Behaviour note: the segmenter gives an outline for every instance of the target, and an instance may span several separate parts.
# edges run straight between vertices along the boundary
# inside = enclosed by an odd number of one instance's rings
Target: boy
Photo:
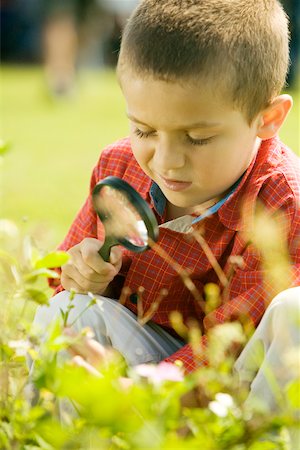
[[[103,241],[103,228],[93,209],[90,195],[80,211],[60,248],[68,252],[71,258],[61,271],[61,283],[49,308],[38,310],[36,321],[44,325],[67,304],[70,289],[77,291],[71,316],[76,317],[89,303],[88,291],[100,295],[98,303],[81,315],[76,327],[91,326],[98,341],[105,346],[111,345],[122,353],[130,365],[163,360],[171,362],[181,359],[187,372],[192,371],[204,361],[195,360],[191,347],[177,335],[170,320],[171,311],[179,311],[185,323],[195,319],[204,334],[213,325],[248,315],[257,326],[270,298],[272,287],[264,285],[260,254],[245,238],[242,212],[251,217],[257,202],[262,203],[272,214],[280,210],[286,217],[290,256],[294,269],[294,283],[299,285],[299,235],[300,231],[299,202],[300,171],[298,158],[279,141],[277,134],[292,105],[290,95],[279,95],[284,84],[288,65],[288,29],[286,16],[277,0],[143,0],[128,21],[123,37],[118,65],[118,77],[127,105],[127,112],[130,122],[130,138],[119,141],[103,151],[91,179],[91,190],[100,179],[112,175],[122,178],[136,188],[153,210],[160,225],[159,245],[183,268],[188,271],[200,298],[207,283],[217,283],[223,291],[223,304],[205,316],[200,302],[186,286],[174,268],[153,250],[140,254],[134,254],[122,248],[112,248],[110,262],[104,262],[98,253]],[[224,289],[204,251],[196,240],[186,238],[191,225],[194,230],[201,226],[201,233],[226,276],[232,270],[231,257],[241,256],[244,263],[236,268],[228,286]],[[135,320],[139,308],[146,314],[152,311],[152,320],[143,327]],[[122,286],[130,289],[124,306],[114,300],[120,297]],[[298,309],[298,295],[293,289],[292,304]],[[203,218],[198,211],[207,209],[211,212]]]

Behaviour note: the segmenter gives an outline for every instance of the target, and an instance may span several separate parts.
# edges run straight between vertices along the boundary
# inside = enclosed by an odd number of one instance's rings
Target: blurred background
[[[123,99],[115,77],[115,68],[123,25],[139,0],[1,0],[0,12],[1,26],[1,122],[0,139],[11,148],[0,162],[1,190],[0,205],[1,217],[14,220],[23,228],[33,234],[37,242],[50,249],[62,240],[71,222],[87,195],[91,172],[104,146],[128,134],[128,127]],[[286,89],[294,98],[294,107],[281,131],[281,139],[300,155],[299,69],[300,0],[287,0],[282,2],[291,20],[291,66]]]

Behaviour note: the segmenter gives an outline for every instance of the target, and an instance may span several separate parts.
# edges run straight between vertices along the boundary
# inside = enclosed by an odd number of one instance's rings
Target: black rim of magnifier
[[[105,227],[106,216],[97,210],[94,199],[102,188],[106,186],[109,186],[125,193],[130,202],[135,208],[140,215],[145,224],[149,236],[152,241],[156,242],[158,238],[158,225],[154,215],[148,204],[130,184],[120,178],[113,176],[109,176],[97,183],[93,190],[92,196],[95,210],[103,224]],[[118,238],[117,239],[119,243],[128,249],[137,253],[142,252],[149,248],[149,245],[141,246],[136,246],[126,239]]]

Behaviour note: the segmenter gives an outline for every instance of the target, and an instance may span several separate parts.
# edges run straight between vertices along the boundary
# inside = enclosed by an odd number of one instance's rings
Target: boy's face
[[[234,109],[228,100],[218,92],[218,87],[207,83],[180,83],[163,81],[149,77],[138,77],[131,71],[123,70],[120,76],[121,84],[127,105],[127,113],[130,120],[130,129],[132,148],[135,157],[144,172],[158,184],[169,202],[186,212],[206,201],[222,195],[242,175],[249,165],[259,145],[260,140],[256,137],[259,119],[255,119],[250,127],[242,113]]]

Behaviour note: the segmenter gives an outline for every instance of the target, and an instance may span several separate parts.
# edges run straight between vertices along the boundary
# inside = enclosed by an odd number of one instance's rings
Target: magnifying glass
[[[100,256],[108,262],[111,248],[116,245],[121,245],[130,250],[138,253],[143,252],[150,248],[149,244],[150,240],[154,242],[158,240],[159,231],[157,221],[152,211],[147,203],[130,184],[119,178],[114,176],[109,176],[98,183],[93,190],[92,196],[93,206],[103,225],[105,230],[105,240],[103,245],[99,251]]]

